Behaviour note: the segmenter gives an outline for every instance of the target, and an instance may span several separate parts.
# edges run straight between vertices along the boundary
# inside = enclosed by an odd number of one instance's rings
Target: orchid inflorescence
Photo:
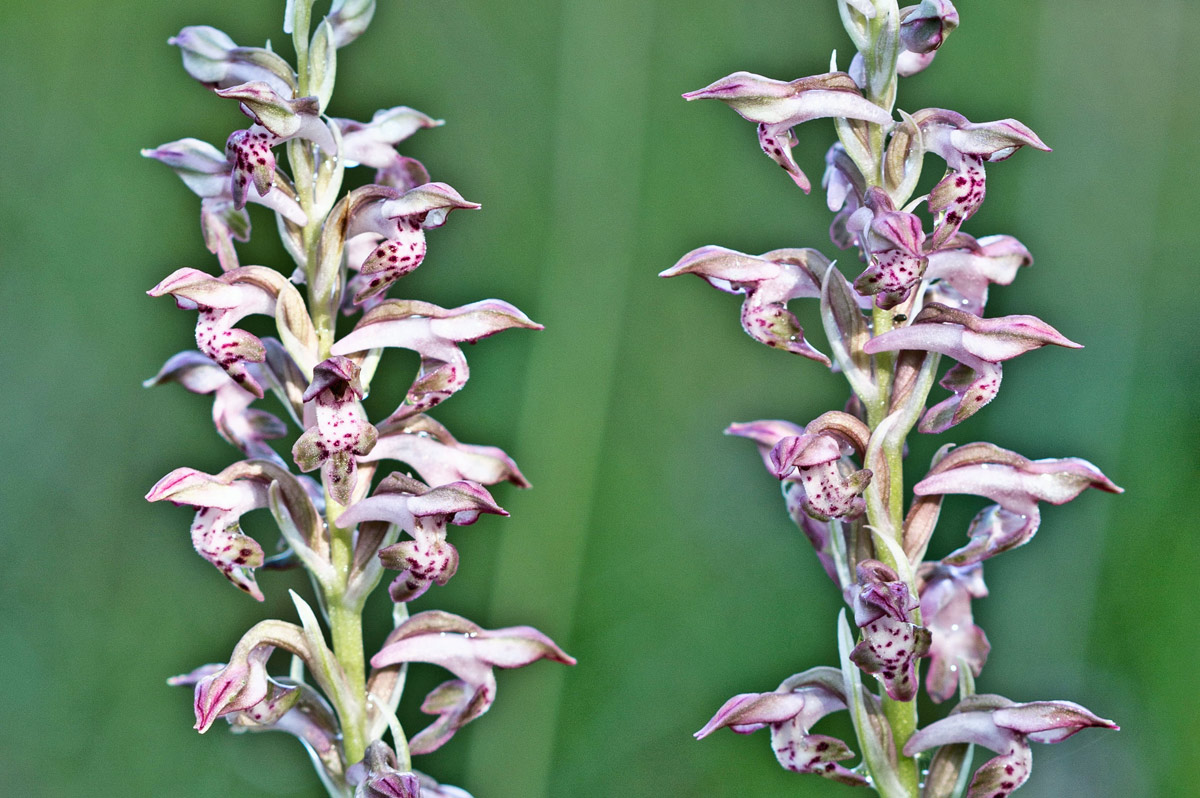
[[[229,135],[223,150],[189,137],[142,153],[171,167],[201,199],[201,228],[222,273],[180,268],[149,291],[198,314],[195,350],[174,355],[147,385],[176,382],[192,393],[213,395],[212,417],[220,435],[246,457],[215,475],[180,467],[159,480],[146,497],[197,508],[191,531],[193,547],[236,587],[262,601],[257,569],[302,565],[312,578],[319,610],[292,593],[300,624],[266,619],[245,633],[226,662],[203,666],[170,682],[194,686],[196,729],[204,733],[221,716],[239,731],[283,730],[302,740],[330,796],[466,796],[411,769],[410,756],[434,751],[492,705],[496,690],[495,668],[517,668],[544,658],[571,665],[575,661],[538,630],[525,626],[488,630],[449,612],[428,610],[409,617],[407,603],[454,576],[459,554],[447,538],[448,526],[473,524],[483,513],[507,515],[484,486],[504,482],[529,487],[514,461],[500,448],[462,443],[426,413],[464,387],[469,373],[462,346],[510,328],[541,329],[514,306],[493,298],[450,309],[419,300],[386,297],[394,282],[423,263],[427,230],[441,226],[453,210],[479,208],[445,183],[432,182],[423,164],[395,150],[412,133],[442,123],[406,106],[381,110],[367,123],[328,116],[339,49],[363,34],[375,11],[375,0],[333,0],[328,14],[312,29],[312,0],[288,0],[284,28],[296,45],[297,68],[269,48],[241,47],[223,32],[206,26],[186,27],[169,42],[181,49],[186,71],[218,97],[234,100],[252,124]],[[418,373],[394,412],[377,424],[370,423],[361,403],[388,347],[412,350],[421,358]],[[249,201],[273,210],[284,247],[297,266],[292,274],[239,262],[236,243],[250,239]],[[409,662],[438,664],[454,676],[429,693],[420,709],[436,718],[427,728],[408,738],[395,717]],[[387,568],[400,572],[390,586],[395,628],[366,667],[362,634],[362,608]],[[281,533],[280,552],[271,556],[239,526],[242,514],[268,508]],[[259,337],[235,325],[253,313],[273,317],[278,337]],[[374,182],[340,195],[344,170],[357,165],[374,169]],[[286,675],[267,672],[273,650],[282,648],[293,658]],[[278,399],[288,421],[254,405],[268,390]],[[341,317],[359,316],[351,331],[338,335]],[[269,442],[291,438],[290,452],[281,456]],[[276,149],[286,152],[290,175],[276,162]],[[385,461],[404,463],[404,471],[380,470]]]
[[[754,440],[771,475],[781,480],[788,513],[812,544],[826,572],[841,592],[858,633],[841,610],[836,628],[841,667],[816,667],[786,678],[775,691],[735,695],[696,735],[699,739],[724,726],[743,734],[769,726],[773,750],[784,768],[874,789],[888,798],[1004,798],[1025,783],[1031,767],[1030,742],[1058,742],[1086,727],[1118,728],[1068,700],[1019,703],[974,691],[991,645],[974,621],[970,601],[986,596],[983,561],[1031,541],[1039,526],[1039,503],[1064,504],[1088,488],[1122,491],[1093,465],[1077,458],[1032,460],[988,442],[939,448],[928,473],[913,486],[914,499],[904,512],[902,466],[909,432],[941,433],[968,419],[997,396],[1003,362],[1041,346],[1079,347],[1041,319],[1026,315],[984,317],[989,285],[1007,285],[1033,259],[1011,235],[973,237],[962,230],[985,199],[985,165],[1006,159],[1023,147],[1050,150],[1033,131],[1013,118],[977,124],[950,110],[893,111],[899,78],[924,70],[960,19],[950,0],[929,0],[901,9],[894,0],[837,0],[842,21],[857,50],[846,72],[838,71],[835,54],[828,73],[786,82],[737,71],[683,98],[721,100],[758,127],[759,145],[807,194],[811,184],[792,156],[795,126],[810,119],[833,118],[839,141],[828,150],[823,185],[833,217],[830,239],[866,264],[852,282],[817,249],[782,249],[755,256],[712,245],[693,250],[661,276],[695,274],[722,291],[743,295],[741,319],[745,331],[759,342],[833,367],[845,376],[853,392],[844,410],[829,411],[803,426],[782,419],[733,424],[726,433]],[[948,494],[970,494],[990,500],[968,527],[968,542],[940,559],[924,559],[944,498]],[[849,709],[863,761],[853,769],[841,763],[855,756],[846,742],[810,731],[825,714]],[[816,298],[832,357],[810,344],[787,303],[794,298]],[[921,658],[930,662],[923,686],[934,703],[960,699],[948,716],[918,729],[916,707]],[[946,173],[926,195],[912,199],[928,153],[945,161]],[[939,382],[951,395],[925,408],[942,355],[956,361]],[[970,776],[974,744],[997,753]],[[915,212],[924,204],[933,226]]]

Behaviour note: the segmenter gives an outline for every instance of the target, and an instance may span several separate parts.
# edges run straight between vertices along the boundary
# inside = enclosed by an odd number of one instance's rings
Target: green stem
[[[335,574],[335,587],[325,595],[334,654],[345,673],[350,690],[344,701],[352,706],[338,706],[342,727],[344,756],[348,765],[361,760],[365,752],[366,740],[366,671],[361,619],[362,601],[346,602],[346,592],[353,554],[353,530],[340,528],[336,524],[336,512],[340,512],[340,506],[327,498],[330,510],[327,514],[330,537],[331,560]]]

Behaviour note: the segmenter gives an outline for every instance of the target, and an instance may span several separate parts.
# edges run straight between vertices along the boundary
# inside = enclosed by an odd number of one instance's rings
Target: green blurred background
[[[479,797],[852,795],[849,788],[780,770],[764,735],[689,737],[729,695],[771,689],[791,672],[834,661],[836,598],[749,443],[720,435],[728,422],[777,417],[802,423],[844,401],[844,383],[815,364],[755,345],[738,327],[738,301],[693,280],[660,281],[654,276],[691,248],[712,242],[747,251],[813,245],[831,255],[823,197],[805,197],[758,151],[752,126],[718,103],[685,104],[678,95],[740,68],[787,80],[825,70],[831,48],[850,53],[831,0],[572,0],[383,2],[370,31],[341,54],[333,114],[366,120],[376,108],[407,104],[448,121],[445,128],[418,133],[403,149],[485,208],[432,233],[429,260],[396,291],[448,305],[501,296],[547,326],[543,333],[508,332],[471,349],[472,383],[435,414],[463,440],[501,445],[516,457],[536,488],[495,490],[511,519],[489,518],[452,536],[463,557],[458,577],[419,601],[465,614],[485,626],[534,623],[580,659],[573,670],[544,663],[501,675],[496,707],[419,766]],[[166,39],[187,24],[213,24],[248,46],[270,38],[286,53],[281,1],[5,0],[0,13],[3,142],[0,321],[6,374],[0,593],[0,784],[16,796],[320,796],[303,751],[290,737],[193,733],[189,693],[163,685],[165,676],[226,657],[241,632],[263,616],[292,617],[285,588],[307,589],[298,573],[263,575],[266,606],[246,599],[189,550],[186,509],[144,503],[141,496],[163,474],[181,464],[216,472],[234,458],[209,425],[210,401],[173,386],[145,392],[138,383],[191,341],[192,316],[143,292],[177,267],[217,268],[200,241],[196,200],[167,168],[138,157],[138,150],[190,135],[220,144],[245,118],[187,78]],[[975,604],[994,649],[978,687],[1020,700],[1071,698],[1122,724],[1120,734],[1092,733],[1035,752],[1035,774],[1021,796],[1194,796],[1200,734],[1196,688],[1197,448],[1196,267],[1195,163],[1200,6],[1185,0],[1013,3],[962,0],[962,24],[929,71],[903,82],[899,107],[948,106],[977,121],[1013,116],[1031,125],[1056,151],[1023,153],[989,170],[989,200],[967,230],[1017,235],[1038,259],[1011,287],[995,289],[989,312],[1037,314],[1088,348],[1035,352],[1010,365],[999,400],[945,437],[914,442],[909,483],[941,441],[991,440],[1031,457],[1085,456],[1128,490],[1122,498],[1092,492],[1061,508],[1046,507],[1035,544],[987,563],[990,597]],[[799,128],[798,161],[815,181],[834,131],[825,120]],[[242,260],[284,267],[270,218],[254,205],[255,236]],[[934,550],[956,547],[979,500],[951,499]],[[395,404],[413,362],[391,353],[392,378],[375,389],[374,418]],[[415,703],[443,674],[416,668],[404,718],[416,725]],[[385,633],[386,602],[371,604],[373,644]],[[796,304],[809,330],[819,329],[813,304]]]

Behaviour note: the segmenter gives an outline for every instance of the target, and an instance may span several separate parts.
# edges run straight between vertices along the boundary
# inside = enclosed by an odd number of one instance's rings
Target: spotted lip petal
[[[812,359],[829,366],[830,360],[805,340],[803,329],[796,318],[787,308],[787,301],[797,298],[819,298],[821,281],[831,264],[818,251],[809,249],[781,249],[755,256],[716,246],[705,246],[689,252],[672,267],[660,273],[659,277],[672,277],[684,274],[695,274],[717,289],[730,293],[745,294],[741,317],[742,328],[753,338],[764,344]]]
[[[726,103],[745,119],[758,123],[759,142],[763,151],[785,170],[798,186],[807,194],[811,184],[792,158],[792,148],[796,142],[792,128],[801,123],[819,118],[861,119],[883,125],[891,123],[891,116],[887,111],[864,98],[849,75],[839,71],[785,82],[742,71],[731,74],[702,89],[684,94],[686,100],[717,99]]]
[[[423,710],[440,717],[433,725],[412,738],[412,753],[426,753],[440,747],[462,725],[486,712],[494,699],[496,687],[494,668],[518,668],[544,658],[572,666],[576,662],[547,637],[532,627],[524,626],[487,630],[457,615],[435,610],[416,614],[396,628],[388,637],[383,647],[371,660],[372,667],[380,668],[406,662],[424,662],[438,665],[450,671],[457,679],[439,686],[427,698]]]
[[[911,701],[917,689],[916,660],[926,655],[930,645],[930,631],[914,623],[919,603],[911,595],[908,587],[889,566],[874,560],[864,560],[857,565],[858,588],[853,599],[855,622],[862,630],[863,638],[850,654],[850,659],[865,672],[878,675],[890,697],[898,701]]]
[[[1079,458],[1050,459],[1031,461],[1015,453],[987,443],[973,443],[952,450],[913,489],[916,496],[926,496],[963,493],[982,496],[998,503],[981,512],[972,523],[970,543],[944,558],[944,563],[961,566],[968,565],[1022,545],[1032,539],[1040,523],[1038,502],[1045,501],[1058,505],[1068,502],[1090,487],[1114,493],[1124,492],[1092,464]]]
[[[875,303],[882,308],[892,307],[907,297],[910,289],[920,281],[925,272],[928,261],[924,248],[925,237],[920,220],[913,214],[894,210],[890,197],[880,188],[871,188],[866,195],[863,207],[856,211],[846,222],[847,231],[856,237],[868,257],[869,266],[854,282],[855,291],[864,296],[875,296]]]
[[[863,350],[869,354],[906,350],[937,352],[954,358],[961,365],[950,370],[940,383],[955,394],[926,412],[918,428],[927,433],[941,432],[971,416],[997,395],[1002,374],[1000,362],[1048,344],[1072,348],[1082,348],[1049,325],[1033,316],[1017,315],[986,319],[936,303],[924,307],[910,325],[887,332],[868,341]]]
[[[772,747],[780,764],[791,772],[812,773],[852,786],[866,786],[866,779],[837,763],[854,755],[844,742],[835,738],[808,733],[812,726],[827,714],[846,708],[846,698],[840,672],[832,668],[815,668],[788,678],[775,692],[741,694],[729,699],[703,728],[693,735],[700,740],[718,729],[727,727],[739,734],[746,734],[770,726]]]
[[[324,484],[334,500],[343,505],[350,504],[357,482],[357,459],[370,452],[379,436],[376,428],[368,422],[360,401],[364,393],[359,381],[359,368],[352,360],[339,356],[334,356],[316,365],[312,382],[301,398],[306,402],[313,402],[315,421],[295,443],[291,452],[296,463],[304,473],[320,467]]]
[[[958,743],[974,743],[994,751],[999,755],[977,768],[966,798],[992,798],[998,795],[1008,795],[1024,784],[1030,774],[1032,758],[1029,742],[1053,743],[1061,741],[1088,727],[1120,729],[1114,722],[1099,717],[1080,705],[1067,701],[1043,701],[1018,704],[998,695],[966,696],[949,716],[919,730],[909,740],[903,750],[904,756],[913,756],[931,748]]]
[[[817,521],[828,521],[835,518],[851,519],[862,515],[866,508],[862,495],[873,476],[869,469],[856,470],[842,462],[843,455],[853,450],[863,456],[870,432],[862,422],[846,413],[832,410],[810,423],[800,435],[779,438],[767,457],[769,471],[779,479],[788,479],[796,471],[795,482],[802,487],[803,495],[799,498],[801,509]],[[760,431],[770,433],[779,428],[768,428]]]

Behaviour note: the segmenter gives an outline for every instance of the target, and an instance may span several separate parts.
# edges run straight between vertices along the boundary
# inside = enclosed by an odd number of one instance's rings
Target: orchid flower
[[[959,566],[969,565],[1025,544],[1032,539],[1040,524],[1039,501],[1060,505],[1072,500],[1089,487],[1113,493],[1124,492],[1092,464],[1079,458],[1048,459],[1031,461],[1015,453],[987,443],[974,443],[957,448],[937,463],[927,476],[913,487],[916,496],[937,496],[955,493],[979,495],[997,502],[976,516],[969,532],[972,542],[944,558],[943,563]]]
[[[379,433],[366,419],[360,401],[364,394],[359,379],[359,367],[346,357],[332,357],[319,364],[314,370],[313,380],[301,398],[306,402],[312,402],[315,421],[295,443],[292,451],[295,461],[304,473],[321,467],[323,480],[335,500],[344,505],[349,504],[357,482],[357,458],[371,452]]]
[[[281,460],[265,441],[287,435],[287,427],[279,418],[265,411],[249,408],[256,396],[236,383],[226,372],[208,357],[196,351],[184,351],[172,356],[155,376],[143,382],[145,388],[169,382],[177,382],[194,394],[213,394],[212,418],[216,429],[225,440],[237,447],[250,458]]]
[[[1088,727],[1120,729],[1114,722],[1099,717],[1080,705],[1067,701],[1043,701],[1018,704],[996,695],[975,695],[964,698],[949,716],[922,729],[912,736],[904,748],[905,755],[910,756],[933,747],[957,743],[974,743],[995,751],[998,755],[976,770],[966,798],[997,798],[1008,796],[1028,780],[1033,757],[1028,742],[1057,743]]]
[[[968,667],[973,677],[979,677],[990,650],[990,645],[984,631],[974,624],[970,600],[988,596],[980,564],[964,567],[928,563],[921,566],[920,615],[931,634],[929,652],[930,665],[925,688],[933,700],[940,703],[952,697],[959,684],[960,667]]]
[[[807,194],[811,188],[810,182],[793,159],[792,150],[796,143],[793,127],[813,119],[833,117],[863,120],[882,125],[891,123],[891,116],[887,111],[863,97],[853,79],[847,73],[835,72],[784,82],[747,72],[736,72],[717,81],[702,89],[683,94],[685,100],[716,99],[723,101],[745,119],[758,123],[759,143],[764,152],[788,173],[795,183]]]
[[[513,306],[500,300],[485,300],[447,310],[431,303],[412,300],[389,300],[368,311],[354,329],[331,348],[333,355],[353,355],[358,352],[385,347],[399,347],[415,351],[422,357],[420,370],[404,401],[383,423],[394,423],[426,411],[439,404],[464,386],[469,376],[468,366],[459,344],[471,343],[509,328],[541,329],[541,325],[535,323]]]
[[[870,262],[869,267],[854,282],[854,289],[861,295],[876,295],[876,304],[882,308],[893,307],[906,297],[910,288],[922,278],[929,260],[923,249],[925,237],[920,220],[913,214],[895,210],[889,196],[881,188],[872,188],[866,194],[865,205],[848,218],[846,225],[848,232],[858,237]]]
[[[955,395],[934,406],[922,418],[919,429],[928,433],[942,432],[974,414],[997,395],[1002,374],[1000,363],[1042,346],[1052,344],[1068,348],[1083,348],[1035,316],[1015,315],[986,319],[936,303],[930,303],[923,308],[910,325],[887,332],[870,340],[864,347],[865,353],[872,354],[889,351],[911,350],[935,352],[952,357],[960,364],[948,372],[940,383]]]
[[[691,251],[672,267],[660,273],[659,277],[673,277],[682,274],[696,274],[718,290],[736,294],[745,294],[741,317],[742,327],[752,338],[773,348],[779,348],[830,365],[829,359],[805,341],[803,328],[786,306],[790,299],[820,297],[820,284],[831,264],[816,250],[798,249],[775,250],[760,256],[749,255],[721,247],[707,246]]]
[[[388,637],[380,651],[370,660],[373,667],[380,668],[404,662],[423,662],[439,665],[458,677],[441,685],[430,693],[422,710],[439,716],[435,722],[409,740],[412,753],[427,753],[441,747],[462,726],[485,713],[494,701],[496,686],[494,668],[518,668],[544,658],[572,666],[576,661],[538,630],[526,626],[487,630],[457,615],[435,610],[417,614],[396,628]]]
[[[263,388],[247,370],[247,364],[265,361],[266,349],[259,338],[232,325],[251,314],[276,315],[278,301],[282,295],[291,294],[298,300],[295,288],[278,272],[261,266],[246,266],[229,271],[216,278],[196,269],[184,268],[177,270],[147,292],[151,296],[173,295],[179,308],[197,310],[199,314],[196,330],[196,340],[200,351],[224,369],[231,379],[258,398],[263,398]],[[311,330],[311,320],[305,325]]]
[[[917,689],[916,660],[928,653],[931,640],[930,631],[916,623],[919,603],[911,594],[908,586],[892,568],[878,561],[868,560],[857,565],[857,590],[853,595],[854,621],[863,631],[863,639],[850,654],[850,659],[864,671],[879,676],[889,696],[896,701],[912,701]]]
[[[357,524],[366,521],[385,521],[407,532],[413,539],[381,548],[378,555],[385,567],[403,571],[388,590],[394,602],[408,602],[423,594],[434,582],[444,586],[457,570],[458,554],[454,546],[446,541],[447,524],[470,525],[476,521],[480,513],[508,515],[482,486],[468,481],[453,482],[430,489],[423,483],[395,472],[382,482],[373,496],[358,501],[341,516],[342,523]]]
[[[359,304],[386,291],[396,280],[418,267],[426,255],[425,229],[438,227],[444,224],[450,212],[457,209],[478,209],[480,205],[466,200],[451,187],[443,183],[427,183],[407,189],[403,192],[385,185],[370,185],[351,191],[334,212],[334,216],[345,217],[345,228],[338,233],[348,242],[360,237],[369,239],[372,243],[370,254],[362,261],[349,264],[361,274],[353,303]]]
[[[1024,145],[1047,152],[1051,151],[1031,129],[1016,120],[1008,119],[985,123],[972,123],[960,114],[942,109],[924,109],[913,114],[913,118],[920,129],[927,149],[946,161],[948,173],[930,192],[929,209],[941,219],[933,236],[934,245],[939,246],[957,232],[960,226],[978,211],[985,197],[984,162],[997,162],[1007,159]]]
[[[352,164],[360,164],[376,169],[374,183],[405,191],[430,182],[428,172],[417,160],[400,155],[394,147],[419,130],[440,126],[445,123],[404,105],[376,112],[368,124],[346,119],[331,119],[341,133],[343,157]]]
[[[867,780],[838,763],[854,755],[842,740],[824,735],[810,734],[811,727],[828,714],[846,708],[846,695],[840,671],[832,668],[814,668],[788,678],[773,692],[740,694],[728,700],[705,726],[693,735],[700,740],[718,729],[727,727],[740,734],[748,734],[767,726],[771,729],[772,747],[780,764],[787,769],[799,773],[813,773],[852,786],[866,786]]]

